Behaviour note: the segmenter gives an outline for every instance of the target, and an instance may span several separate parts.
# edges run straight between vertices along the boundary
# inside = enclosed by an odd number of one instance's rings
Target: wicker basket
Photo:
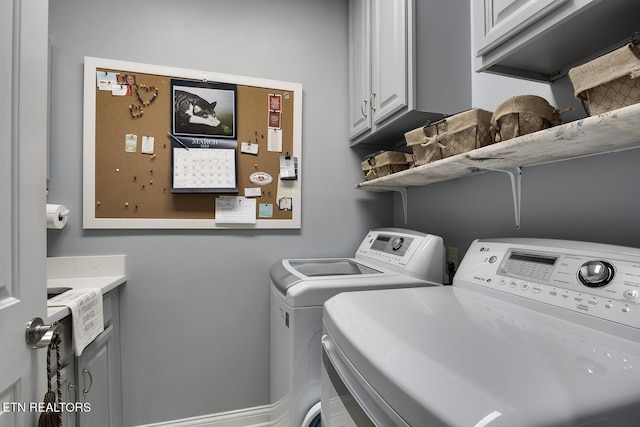
[[[449,157],[489,145],[494,142],[494,134],[491,125],[492,112],[480,109],[473,109],[457,114],[446,119],[447,129],[445,134],[437,139],[443,158]]]
[[[365,175],[365,180],[369,180],[377,178],[377,176],[376,172],[374,168],[374,158],[370,157],[361,162],[361,166],[363,171]]]
[[[412,149],[414,164],[418,166],[442,159],[440,150],[435,139],[439,132],[443,134],[446,130],[446,123],[443,121],[439,121],[430,125],[424,126],[405,133],[405,141],[408,147]]]
[[[494,143],[494,134],[491,125],[492,112],[480,109],[472,109],[412,131],[405,134],[405,140],[408,146],[412,147],[416,166],[459,154]]]
[[[365,160],[361,164],[366,180],[369,180],[389,175],[412,167],[413,159],[410,153],[394,151],[384,151]]]
[[[628,44],[609,53],[584,64],[569,70],[569,77],[574,87],[575,95],[578,99],[582,100],[589,114],[595,115],[634,104],[640,102],[640,38],[637,37]]]
[[[498,106],[493,114],[491,123],[495,130],[495,141],[498,142],[508,140],[513,138],[556,126],[562,123],[560,112],[543,98],[535,95],[523,95],[510,98]]]

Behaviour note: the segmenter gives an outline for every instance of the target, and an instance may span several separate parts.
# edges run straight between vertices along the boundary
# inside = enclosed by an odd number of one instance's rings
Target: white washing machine
[[[286,259],[274,264],[270,270],[271,285],[270,308],[270,387],[271,402],[274,406],[271,425],[287,427],[319,426],[322,317],[322,305],[328,299],[341,292],[375,289],[442,285],[444,278],[444,248],[442,238],[432,235],[404,229],[388,228],[372,230],[366,235],[353,258]]]
[[[324,425],[357,426],[474,426],[478,427],[559,426],[609,427],[640,425],[640,249],[577,242],[529,239],[475,240],[462,260],[451,287],[386,290],[338,295],[325,304],[324,318],[322,392],[322,416]]]

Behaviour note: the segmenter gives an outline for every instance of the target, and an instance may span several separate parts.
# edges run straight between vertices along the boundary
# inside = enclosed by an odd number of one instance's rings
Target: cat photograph
[[[234,85],[172,80],[173,108],[173,134],[187,136],[235,138],[235,105],[236,91]]]

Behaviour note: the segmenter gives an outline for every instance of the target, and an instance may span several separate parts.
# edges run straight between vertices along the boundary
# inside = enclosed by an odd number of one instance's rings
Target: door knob
[[[43,321],[40,317],[36,317],[27,323],[25,335],[26,343],[35,349],[47,347],[53,338],[58,332],[60,325],[57,321],[49,325],[45,325]]]

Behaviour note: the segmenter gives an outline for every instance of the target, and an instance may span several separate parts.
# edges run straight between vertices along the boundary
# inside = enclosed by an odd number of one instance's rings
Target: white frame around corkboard
[[[83,151],[83,228],[88,229],[297,229],[301,228],[301,192],[302,182],[300,170],[302,151],[302,84],[211,72],[90,57],[85,57],[84,68]],[[255,224],[216,223],[215,219],[191,218],[146,218],[96,217],[96,74],[97,70],[120,70],[128,72],[170,77],[180,79],[216,82],[285,91],[293,94],[293,152],[287,154],[298,158],[298,174],[293,190],[293,196],[291,204],[291,219],[257,218]],[[237,140],[238,147],[244,141]],[[241,188],[238,196],[243,196]]]

